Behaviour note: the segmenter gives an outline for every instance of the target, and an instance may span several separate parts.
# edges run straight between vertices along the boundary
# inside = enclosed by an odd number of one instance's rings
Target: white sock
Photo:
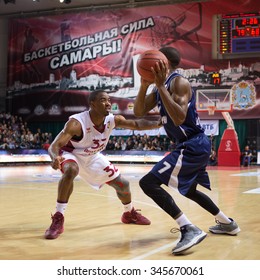
[[[130,204],[126,204],[122,205],[124,206],[124,212],[131,212],[132,208],[132,202],[128,203]]]
[[[56,212],[59,212],[63,214],[64,215],[66,208],[68,204],[69,203],[58,203],[57,201],[56,206]]]
[[[215,219],[219,221],[220,223],[229,224],[231,223],[231,221],[222,211],[218,211],[220,212],[215,216]]]
[[[182,227],[189,224],[192,224],[186,216],[187,215],[183,214],[175,220],[179,226],[180,227]]]

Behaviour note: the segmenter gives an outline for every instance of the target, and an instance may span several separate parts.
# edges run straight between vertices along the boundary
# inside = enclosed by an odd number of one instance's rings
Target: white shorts
[[[63,152],[62,155],[65,159],[63,162],[64,163],[69,160],[73,160],[78,164],[79,168],[79,176],[85,181],[90,184],[92,188],[98,190],[105,184],[119,176],[120,174],[119,170],[106,158],[103,154],[99,153],[92,155],[76,155],[67,152]]]

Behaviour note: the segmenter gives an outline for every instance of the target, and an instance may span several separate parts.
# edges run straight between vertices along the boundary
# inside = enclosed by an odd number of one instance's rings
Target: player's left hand
[[[164,85],[165,82],[168,74],[168,67],[166,63],[162,60],[159,61],[161,62],[157,62],[154,68],[153,66],[151,69],[155,77],[155,79],[154,81],[157,87]]]

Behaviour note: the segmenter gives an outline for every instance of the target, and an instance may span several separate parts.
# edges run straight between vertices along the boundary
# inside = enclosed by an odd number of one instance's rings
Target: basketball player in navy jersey
[[[211,150],[211,145],[209,140],[200,124],[198,115],[195,106],[195,95],[187,79],[183,77],[175,71],[180,61],[179,51],[171,47],[164,47],[159,50],[168,58],[168,66],[161,60],[152,70],[155,77],[155,87],[151,93],[146,94],[150,83],[142,79],[140,88],[134,104],[134,112],[136,116],[140,117],[145,115],[157,105],[161,116],[163,125],[169,138],[173,140],[178,139],[178,146],[169,154],[154,166],[150,172],[142,178],[139,183],[144,193],[152,199],[167,213],[175,220],[180,228],[181,236],[180,240],[172,251],[173,254],[179,254],[184,251],[199,243],[205,238],[207,234],[192,223],[176,204],[171,195],[160,186],[163,184],[177,190],[184,196],[196,202],[203,208],[214,216],[217,224],[209,228],[210,233],[236,235],[240,230],[235,221],[224,214],[207,195],[197,189],[198,184],[210,190],[210,182],[206,168],[209,158]]]
[[[105,149],[112,131],[115,127],[136,130],[142,130],[158,128],[161,126],[161,121],[151,121],[142,119],[134,120],[128,120],[120,115],[114,115],[110,113],[111,107],[111,103],[109,95],[103,90],[91,92],[89,98],[90,110],[70,116],[62,131],[59,133],[50,146],[48,150],[52,161],[51,164],[55,170],[59,169],[63,173],[58,185],[58,192],[55,213],[52,217],[52,223],[45,233],[45,239],[56,239],[64,230],[64,214],[67,207],[70,196],[73,190],[73,181],[78,174],[88,184],[95,189],[99,190],[105,183],[114,188],[120,201],[123,205],[124,212],[121,217],[121,221],[126,224],[150,225],[150,221],[138,212],[133,206],[131,200],[131,193],[129,183],[120,173],[120,171],[100,152]]]

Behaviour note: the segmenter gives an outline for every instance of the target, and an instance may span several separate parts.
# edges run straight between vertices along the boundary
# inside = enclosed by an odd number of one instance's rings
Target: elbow
[[[48,153],[51,154],[52,153],[54,148],[55,148],[54,143],[51,143],[49,147],[48,148]]]
[[[182,122],[174,122],[174,124],[176,127],[182,125]]]
[[[175,125],[175,126],[179,126],[183,124],[184,123],[186,118],[186,114],[182,113],[178,114],[175,114],[171,115],[171,118],[173,122]]]
[[[179,126],[183,124],[183,122],[174,122],[175,126]]]
[[[175,126],[179,126],[183,124],[185,120],[186,119],[182,119],[178,118],[179,119],[173,120],[173,121],[175,125]]]

